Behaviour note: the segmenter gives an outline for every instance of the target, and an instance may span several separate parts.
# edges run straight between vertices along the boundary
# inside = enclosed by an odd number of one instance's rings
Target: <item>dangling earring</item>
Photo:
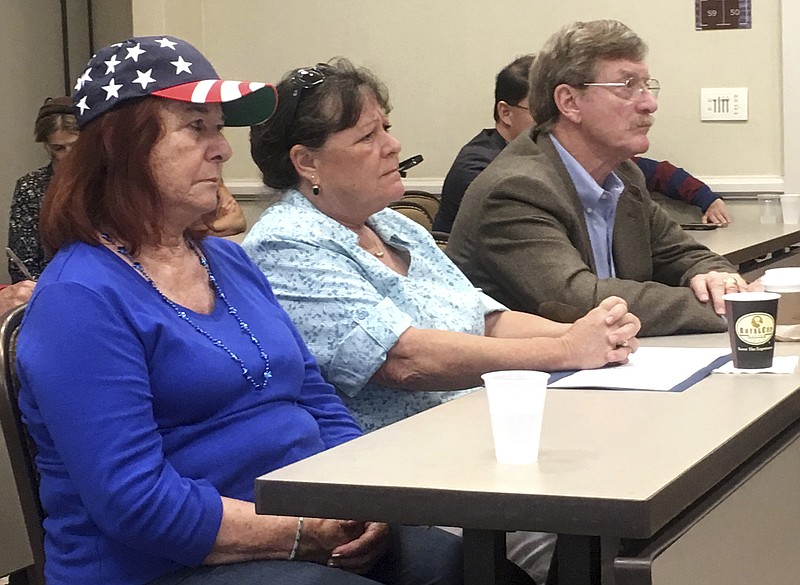
[[[312,191],[313,195],[318,196],[320,193],[320,188],[319,184],[315,182],[316,178],[316,177],[312,175],[311,177],[312,185]]]

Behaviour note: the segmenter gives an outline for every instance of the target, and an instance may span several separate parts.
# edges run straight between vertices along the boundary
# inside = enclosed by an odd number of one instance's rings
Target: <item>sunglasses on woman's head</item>
[[[324,64],[320,64],[315,67],[297,69],[292,75],[290,79],[292,86],[292,92],[289,97],[290,101],[290,114],[287,118],[288,122],[286,126],[287,130],[287,134],[295,119],[299,105],[304,91],[312,88],[324,82],[325,76],[321,69]]]

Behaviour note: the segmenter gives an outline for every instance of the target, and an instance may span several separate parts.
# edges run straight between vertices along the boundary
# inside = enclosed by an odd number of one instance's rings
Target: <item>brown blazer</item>
[[[726,325],[709,304],[699,302],[687,284],[693,276],[713,271],[737,272],[727,260],[705,248],[684,232],[648,194],[643,176],[634,163],[626,161],[615,170],[625,185],[617,206],[612,246],[616,278],[598,279],[583,210],[572,181],[548,135],[533,131],[521,134],[479,175],[466,192],[445,251],[477,287],[512,309],[536,313],[551,319],[568,322],[577,319],[610,295],[622,296],[642,322],[642,335],[725,331]]]

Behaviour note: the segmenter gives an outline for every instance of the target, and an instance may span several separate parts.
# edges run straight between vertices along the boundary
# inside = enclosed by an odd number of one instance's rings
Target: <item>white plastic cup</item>
[[[538,458],[544,408],[549,374],[545,372],[526,370],[510,370],[485,373],[482,377],[487,391],[496,458],[499,463],[520,465],[536,462]]]
[[[800,325],[800,267],[786,267],[767,270],[760,280],[767,292],[779,293],[781,295],[778,306],[777,323],[779,327],[778,334],[782,334],[780,327]]]
[[[782,194],[780,198],[783,221],[784,224],[800,224],[800,194]]]
[[[781,203],[778,194],[759,194],[758,198],[760,214],[760,223],[765,224],[773,224],[778,223],[781,219]]]

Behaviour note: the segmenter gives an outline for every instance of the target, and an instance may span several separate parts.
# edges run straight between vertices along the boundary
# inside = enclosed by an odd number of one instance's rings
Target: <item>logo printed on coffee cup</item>
[[[735,328],[736,335],[740,340],[749,345],[761,345],[770,341],[773,335],[775,325],[774,318],[769,314],[762,312],[744,314],[736,321]]]

